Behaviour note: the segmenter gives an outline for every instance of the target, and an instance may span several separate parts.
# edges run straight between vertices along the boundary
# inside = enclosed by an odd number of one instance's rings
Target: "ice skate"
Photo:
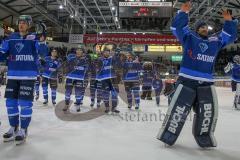
[[[48,100],[44,100],[43,105],[47,105],[48,104]]]
[[[3,135],[3,142],[9,142],[14,140],[16,135],[18,131],[18,127],[11,127],[8,131],[8,132]]]
[[[139,110],[139,104],[136,104],[135,109],[135,110]]]
[[[111,110],[113,114],[119,114],[120,112],[120,111],[116,109],[116,107],[112,108],[112,110]]]
[[[152,100],[152,97],[147,97],[147,100]]]
[[[56,105],[56,101],[54,100],[52,100],[52,104],[55,106]]]
[[[97,103],[97,108],[100,108],[101,106],[100,102]]]
[[[20,129],[17,133],[15,139],[15,141],[16,145],[20,145],[24,143],[25,143],[27,136],[27,130],[25,129]]]
[[[65,104],[64,108],[62,110],[65,112],[69,109],[70,105],[69,104]]]
[[[94,102],[91,102],[90,106],[93,107],[94,107]]]
[[[76,112],[80,112],[81,108],[80,110],[80,105],[76,105]]]
[[[35,98],[36,102],[39,98],[39,94],[36,94]]]
[[[128,105],[128,106],[129,111],[132,107],[132,105]]]
[[[109,107],[106,107],[105,112],[107,115],[110,111]]]

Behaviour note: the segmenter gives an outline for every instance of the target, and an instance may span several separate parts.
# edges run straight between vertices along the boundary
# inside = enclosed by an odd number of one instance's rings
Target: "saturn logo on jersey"
[[[34,61],[34,57],[31,55],[16,55],[16,61]]]
[[[189,49],[188,52],[189,57],[194,60],[196,60],[196,59],[200,61],[206,62],[213,63],[215,59],[215,56],[209,56],[204,54],[200,54],[200,53],[196,55],[198,56],[193,55],[193,53],[192,49]],[[204,50],[204,48],[200,49],[203,51],[205,50],[205,51],[209,48],[207,47],[206,46]]]
[[[24,47],[24,44],[20,43],[16,43],[15,45],[15,49],[16,49],[19,54]]]

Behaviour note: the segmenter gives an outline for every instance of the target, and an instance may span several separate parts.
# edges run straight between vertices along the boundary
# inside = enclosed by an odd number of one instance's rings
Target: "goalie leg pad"
[[[240,83],[236,83],[236,92],[234,100],[234,105],[235,109],[240,110]]]
[[[174,94],[169,107],[165,118],[163,122],[162,127],[159,132],[157,136],[157,139],[169,145],[173,145],[176,141],[183,127],[187,117],[195,100],[196,96],[196,91],[191,88],[185,86],[181,84],[179,84]]]
[[[216,147],[217,144],[214,135],[214,133],[217,121],[218,115],[218,106],[217,97],[215,89],[213,85],[209,86],[198,87],[197,92],[197,100],[198,100],[195,112],[193,124],[193,134],[196,141],[199,146],[204,148],[207,147]]]

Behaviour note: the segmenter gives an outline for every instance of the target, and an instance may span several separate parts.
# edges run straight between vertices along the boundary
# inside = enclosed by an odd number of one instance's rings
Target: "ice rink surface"
[[[161,106],[157,107],[154,101],[141,101],[141,110],[139,113],[135,111],[129,111],[124,102],[120,100],[119,107],[121,113],[119,116],[113,115],[104,115],[98,118],[89,121],[73,122],[68,122],[60,120],[56,116],[52,105],[44,106],[42,104],[43,100],[41,98],[38,102],[34,102],[34,110],[32,122],[29,130],[29,134],[26,144],[19,146],[15,146],[13,142],[7,143],[2,143],[2,135],[0,138],[0,160],[91,160],[211,160],[240,160],[240,111],[237,111],[232,108],[233,98],[233,94],[230,88],[217,88],[217,92],[219,101],[219,119],[215,134],[218,144],[217,148],[205,150],[198,147],[192,135],[192,114],[188,119],[178,140],[174,146],[169,148],[164,147],[163,143],[155,138],[161,125],[163,117],[159,118],[160,113],[165,113],[167,109],[167,98],[162,96],[161,99]],[[1,135],[8,130],[8,123],[5,105],[5,100],[1,96],[0,105],[0,116],[2,123],[0,130]],[[84,100],[83,111],[89,110],[90,99],[87,96]],[[65,95],[58,94],[58,101],[63,100]],[[2,96],[4,92],[4,86],[1,89]],[[155,118],[149,115],[159,115]],[[74,113],[74,108],[71,109]]]

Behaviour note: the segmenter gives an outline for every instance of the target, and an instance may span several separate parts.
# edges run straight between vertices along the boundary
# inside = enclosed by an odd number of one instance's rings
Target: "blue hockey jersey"
[[[116,78],[116,74],[115,73],[114,68],[113,66],[116,60],[115,58],[116,58],[115,56],[111,56],[107,58],[103,58],[103,57],[99,59],[99,69],[100,67],[99,71],[96,76],[96,80],[103,80],[107,79]]]
[[[125,61],[122,66],[123,68],[123,75],[122,79],[124,82],[135,81],[139,81],[140,77],[140,73],[142,70],[142,66],[139,62],[135,62]]]
[[[0,49],[0,52],[8,54],[8,67],[7,78],[10,79],[18,79],[29,80],[36,79],[38,70],[36,62],[38,58],[38,52],[37,54],[38,47],[38,43],[37,36],[34,34],[30,33],[23,37],[18,33],[12,33],[3,43]]]
[[[152,84],[154,76],[154,72],[149,70],[143,70],[142,75],[143,73],[143,86],[152,86]]]
[[[232,71],[232,80],[236,82],[239,82],[240,84],[240,65],[236,64],[233,64]]]
[[[55,79],[57,79],[59,69],[61,65],[60,61],[57,59],[52,59],[52,57],[51,56],[47,56],[46,58],[45,56],[45,64],[43,65],[44,69],[42,76],[46,78]]]
[[[220,34],[215,36],[211,36],[206,39],[201,38],[197,33],[190,31],[188,24],[189,18],[187,13],[180,11],[174,19],[172,23],[171,29],[174,35],[176,36],[183,46],[184,50],[182,62],[179,75],[188,78],[196,80],[212,82],[213,80],[213,70],[216,58],[217,55],[220,49],[231,43],[235,41],[237,37],[237,20],[229,21],[225,21],[223,29]]]
[[[90,79],[95,80],[96,78],[98,67],[98,59],[95,59],[90,61],[89,70],[88,69],[89,73]]]
[[[152,85],[154,89],[158,90],[162,90],[163,86],[163,83],[161,79],[155,79],[154,78],[153,83]]]
[[[89,66],[88,60],[85,56],[80,58],[77,57],[76,54],[69,54],[67,57],[68,65],[66,66],[70,68],[70,69],[67,74],[66,78],[80,80],[84,80],[88,78],[87,73]]]
[[[38,51],[39,56],[43,58],[47,56],[48,56],[49,52],[49,50],[48,46],[45,41],[43,42],[39,42],[39,46]]]

